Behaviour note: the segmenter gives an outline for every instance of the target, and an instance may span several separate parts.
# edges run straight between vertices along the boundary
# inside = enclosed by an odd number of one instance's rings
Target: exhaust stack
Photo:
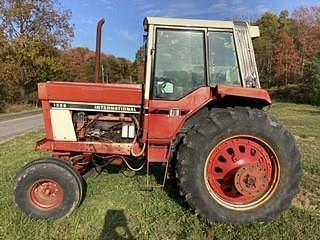
[[[95,75],[95,81],[96,83],[100,81],[101,81],[101,56],[102,38],[102,30],[103,26],[105,23],[105,19],[101,19],[98,23],[97,28],[96,45],[96,58]]]

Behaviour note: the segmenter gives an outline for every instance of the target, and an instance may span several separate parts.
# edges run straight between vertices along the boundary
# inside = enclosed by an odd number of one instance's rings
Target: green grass
[[[277,103],[272,107],[271,112],[293,132],[304,154],[304,176],[302,182],[302,190],[295,200],[293,208],[286,212],[279,218],[269,223],[258,223],[238,226],[225,224],[216,224],[209,226],[184,207],[173,186],[166,189],[158,188],[148,192],[144,187],[147,176],[137,175],[129,177],[121,173],[116,174],[104,172],[97,178],[89,179],[86,199],[77,211],[67,218],[55,221],[35,221],[23,215],[16,207],[13,201],[12,192],[15,175],[20,168],[28,162],[45,155],[34,152],[35,141],[42,137],[42,133],[32,133],[7,143],[0,145],[0,239],[56,239],[166,239],[316,239],[320,239],[320,108],[307,105],[301,105]]]

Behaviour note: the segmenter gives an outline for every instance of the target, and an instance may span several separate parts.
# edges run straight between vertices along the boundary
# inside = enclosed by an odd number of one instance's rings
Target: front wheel
[[[83,180],[79,173],[66,161],[48,158],[44,159],[36,160],[26,165],[20,172],[17,177],[14,192],[15,201],[19,208],[27,215],[33,218],[40,219],[55,219],[67,216],[72,213],[82,200],[83,194]]]
[[[293,137],[284,127],[261,110],[242,108],[229,108],[227,109],[215,109],[210,112],[207,117],[191,129],[187,134],[178,150],[177,173],[180,188],[190,206],[200,215],[210,222],[245,223],[269,220],[277,216],[283,211],[290,207],[291,201],[299,190],[299,183],[302,172],[300,161],[301,156]]]

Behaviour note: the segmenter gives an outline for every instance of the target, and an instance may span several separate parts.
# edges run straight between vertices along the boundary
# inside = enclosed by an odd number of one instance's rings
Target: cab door
[[[207,102],[210,98],[210,90],[207,86],[206,57],[206,29],[178,29],[158,28],[154,31],[156,35],[153,54],[154,54],[153,69],[151,76],[150,98],[148,102],[147,126],[147,138],[150,143],[170,143],[177,133],[187,117]]]

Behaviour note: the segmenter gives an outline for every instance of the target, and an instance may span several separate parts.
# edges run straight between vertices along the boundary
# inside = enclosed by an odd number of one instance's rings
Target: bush
[[[305,80],[306,84],[309,88],[310,91],[312,95],[312,104],[319,105],[320,105],[320,52],[314,59],[312,63],[305,66],[304,72],[305,74]]]
[[[299,84],[301,85],[288,85],[287,87],[277,88],[273,88],[269,90],[270,93],[273,99],[284,102],[302,103],[307,104],[315,104],[314,100],[314,96],[313,92],[308,85],[304,84]]]

